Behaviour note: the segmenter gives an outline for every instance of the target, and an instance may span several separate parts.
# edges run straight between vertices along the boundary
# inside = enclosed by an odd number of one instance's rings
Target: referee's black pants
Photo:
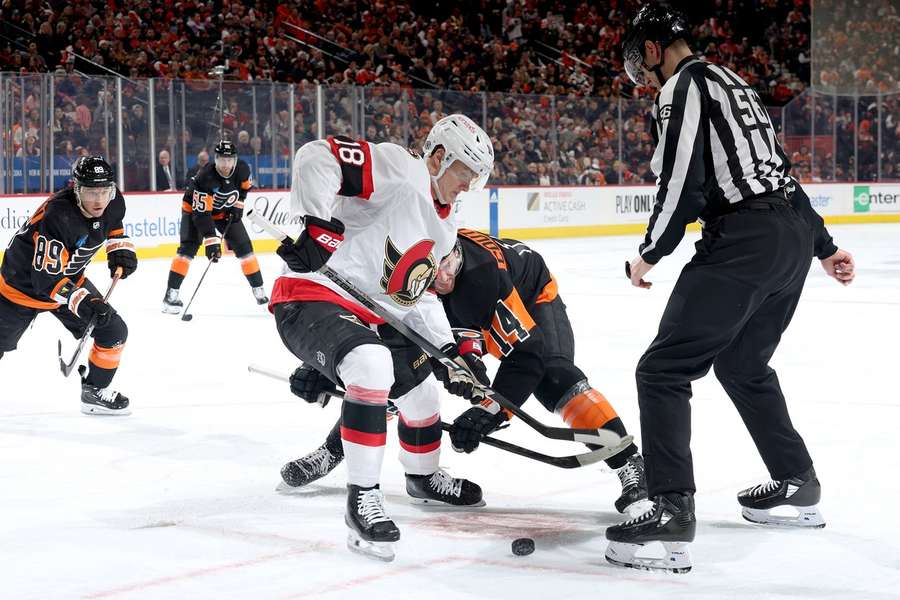
[[[704,226],[702,239],[696,243],[696,254],[684,268],[676,284],[661,319],[658,335],[638,363],[636,374],[647,484],[650,497],[665,492],[695,491],[690,443],[691,425],[691,382],[704,376],[711,366],[743,419],[772,478],[784,480],[807,469],[813,464],[803,441],[793,427],[775,371],[767,366],[797,306],[813,254],[812,232],[800,216],[783,199],[771,205],[755,201],[754,206],[716,218]]]

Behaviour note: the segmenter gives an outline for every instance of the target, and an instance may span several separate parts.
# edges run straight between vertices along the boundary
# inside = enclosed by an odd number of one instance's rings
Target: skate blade
[[[767,510],[742,507],[742,515],[745,520],[757,524],[781,527],[804,528],[814,528],[812,529],[824,528],[826,524],[822,515],[817,506],[801,507],[789,507],[797,511],[797,515],[791,516],[776,515],[771,513]]]
[[[418,506],[457,510],[462,510],[474,508],[480,508],[486,506],[486,502],[482,499],[478,503],[466,505],[459,505],[428,498],[420,498],[409,496],[410,504]]]
[[[348,531],[347,544],[348,549],[353,552],[369,558],[386,562],[392,562],[395,558],[395,554],[393,550],[393,542],[374,542],[363,540],[354,530]]]
[[[165,314],[179,314],[181,311],[181,307],[171,307],[164,305],[161,311]]]
[[[88,415],[120,416],[126,416],[131,414],[131,410],[130,406],[122,409],[111,409],[96,405],[83,403],[81,409],[81,413]]]
[[[305,490],[307,486],[291,486],[283,481],[282,481],[276,486],[275,491],[281,494],[288,495],[297,495],[301,493],[301,491]]]
[[[692,566],[689,549],[687,542],[661,542],[666,555],[660,557],[640,556],[636,555],[650,544],[632,544],[621,542],[610,542],[605,553],[606,560],[612,564],[617,566],[642,570],[680,574],[687,573],[691,570]]]

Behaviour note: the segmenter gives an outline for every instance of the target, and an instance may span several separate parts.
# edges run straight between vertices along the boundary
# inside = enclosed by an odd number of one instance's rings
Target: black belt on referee
[[[794,184],[789,184],[779,189],[750,197],[722,208],[722,212],[718,212],[717,216],[721,216],[745,209],[756,210],[770,210],[774,207],[779,206],[791,206],[791,197],[794,191]]]

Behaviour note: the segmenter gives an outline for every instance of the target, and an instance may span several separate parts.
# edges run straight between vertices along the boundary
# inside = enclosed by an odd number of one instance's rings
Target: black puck
[[[534,552],[535,546],[534,540],[530,538],[518,538],[513,541],[511,546],[513,554],[519,556],[524,556],[529,555]]]

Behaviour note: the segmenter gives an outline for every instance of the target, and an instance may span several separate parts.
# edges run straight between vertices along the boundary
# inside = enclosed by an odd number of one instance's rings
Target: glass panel
[[[851,96],[836,96],[836,108],[835,158],[834,177],[835,181],[843,182],[855,180],[855,140],[854,107],[855,99]]]
[[[146,80],[122,81],[122,114],[124,166],[124,189],[128,191],[150,191],[150,169],[155,167],[156,158],[151,159],[150,152],[148,101],[149,101],[149,89]]]
[[[810,91],[813,120],[812,125],[810,150],[811,154],[811,164],[810,181],[817,182],[834,181],[835,151],[835,97],[827,94]]]
[[[812,115],[813,105],[812,96],[808,90],[785,105],[784,118],[784,149],[791,162],[792,167],[791,173],[798,181],[807,182],[811,181],[812,165]]]
[[[295,127],[294,152],[307,142],[317,139],[318,135],[316,129],[316,89],[315,85],[302,84],[294,86],[294,106],[295,118],[294,123]]]
[[[498,147],[496,131],[492,131],[490,122],[485,123],[484,106],[484,95],[480,93],[465,93],[445,90],[419,89],[410,91],[408,98],[406,120],[407,146],[421,151],[429,131],[434,123],[445,116],[457,113],[464,114],[484,128],[493,141],[496,160],[495,166],[502,157],[501,147]],[[492,177],[490,183],[502,183],[499,179]]]
[[[324,116],[325,136],[332,135],[342,135],[352,138],[359,137],[355,128],[355,105],[357,101],[356,88],[351,86],[332,86],[324,88]]]
[[[550,134],[554,127],[551,96],[487,93],[486,97],[488,126],[494,145],[496,159],[494,183],[529,185],[549,185],[552,179],[551,167],[556,151],[550,147]]]
[[[654,99],[648,95],[638,98],[621,99],[621,107],[622,129],[623,133],[622,154],[624,165],[633,174],[627,179],[634,183],[655,184],[656,179],[650,167],[650,163],[655,149],[651,129],[651,112]]]
[[[858,167],[857,180],[862,181],[876,181],[878,174],[878,152],[877,143],[879,135],[878,104],[876,96],[860,96],[857,117],[858,121],[857,152]]]
[[[881,121],[880,133],[881,137],[881,181],[900,181],[900,93],[891,95],[882,96]]]

